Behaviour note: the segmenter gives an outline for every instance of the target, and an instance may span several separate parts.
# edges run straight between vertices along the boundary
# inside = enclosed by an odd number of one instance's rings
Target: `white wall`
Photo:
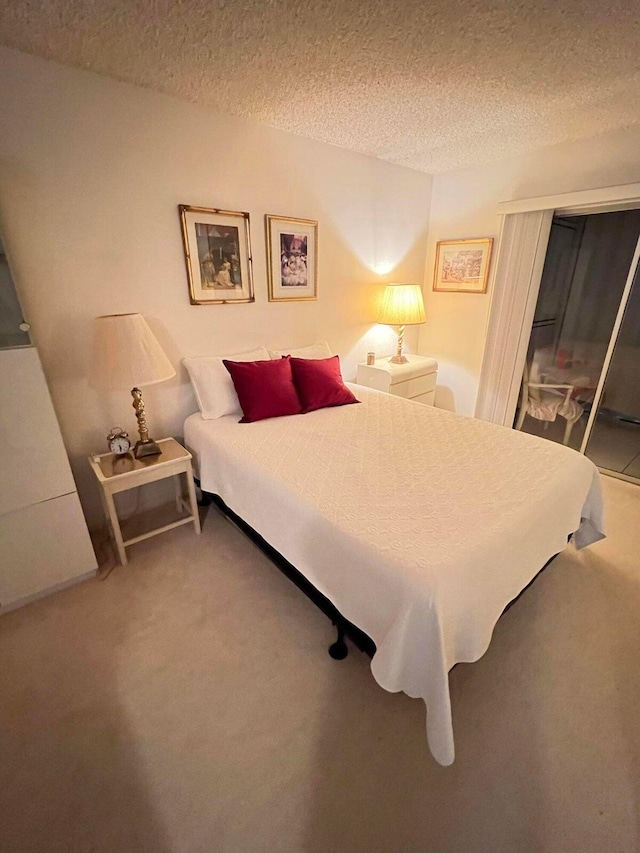
[[[492,286],[491,281],[488,295],[433,293],[432,288],[436,241],[452,238],[498,236],[501,222],[496,212],[498,202],[628,183],[640,181],[640,128],[636,127],[580,142],[555,146],[527,155],[475,168],[434,176],[425,283],[426,325],[420,330],[419,351],[437,358],[439,362],[437,405],[466,414],[474,413],[485,341]]]
[[[232,353],[264,343],[276,348],[324,339],[342,356],[345,378],[354,378],[356,364],[371,348],[381,354],[393,351],[394,331],[373,325],[375,304],[385,281],[423,281],[431,181],[430,176],[211,111],[162,95],[2,48],[0,52],[0,214],[5,243],[27,319],[31,322],[85,509],[91,524],[100,518],[95,487],[90,478],[85,456],[103,448],[109,428],[117,424],[136,431],[129,393],[104,394],[88,388],[87,375],[92,318],[100,314],[138,311],[146,315],[179,373],[174,380],[149,388],[145,395],[150,429],[154,436],[181,435],[184,418],[197,407],[180,360],[185,355]],[[256,304],[229,306],[190,306],[177,210],[179,203],[250,211]],[[267,300],[263,217],[265,212],[319,220],[319,302],[268,304]],[[409,351],[417,346],[417,329],[407,339]]]

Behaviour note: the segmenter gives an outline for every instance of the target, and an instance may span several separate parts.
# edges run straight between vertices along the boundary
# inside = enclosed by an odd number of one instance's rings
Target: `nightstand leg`
[[[190,504],[194,527],[196,534],[200,534],[201,530],[199,515],[199,511],[193,479],[188,473],[187,476],[187,482]]]
[[[112,494],[105,492],[104,498],[108,513],[110,524],[116,544],[119,558],[122,565],[127,565],[127,558],[119,521],[116,510],[114,499]]]
[[[179,473],[173,477],[175,493],[175,497],[176,509],[179,513],[183,513],[182,498],[182,489],[181,478],[182,474]]]

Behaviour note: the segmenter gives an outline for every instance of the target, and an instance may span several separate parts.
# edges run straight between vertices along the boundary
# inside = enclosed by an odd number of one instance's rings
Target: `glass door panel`
[[[31,342],[15,289],[11,273],[2,243],[0,238],[0,349],[22,346],[29,346]]]
[[[640,479],[640,273],[637,269],[624,313],[620,330],[609,366],[598,410],[585,451],[586,455],[601,468]]]
[[[554,217],[528,351],[519,409],[515,424],[516,428],[577,448],[581,446],[640,232],[640,209],[574,217]]]

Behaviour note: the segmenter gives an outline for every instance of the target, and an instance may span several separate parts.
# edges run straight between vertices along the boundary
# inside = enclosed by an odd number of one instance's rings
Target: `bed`
[[[361,403],[241,425],[236,414],[206,421],[198,412],[185,421],[185,442],[193,454],[202,490],[216,495],[376,645],[371,664],[372,675],[384,689],[423,699],[427,708],[427,738],[432,755],[443,765],[452,764],[455,754],[447,673],[457,662],[475,662],[485,653],[500,615],[552,557],[564,549],[570,536],[578,548],[604,537],[599,472],[587,458],[550,441],[350,384]]]

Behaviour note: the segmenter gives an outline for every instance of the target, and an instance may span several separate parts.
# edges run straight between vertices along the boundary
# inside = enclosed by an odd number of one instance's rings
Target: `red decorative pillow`
[[[353,394],[344,384],[340,368],[339,355],[323,359],[305,359],[290,357],[293,379],[304,413],[322,408],[338,406],[359,402]]]
[[[303,410],[294,385],[290,357],[286,356],[279,360],[247,362],[235,362],[228,360],[222,361],[230,374],[244,415],[239,423],[247,423],[270,418],[303,413]]]

